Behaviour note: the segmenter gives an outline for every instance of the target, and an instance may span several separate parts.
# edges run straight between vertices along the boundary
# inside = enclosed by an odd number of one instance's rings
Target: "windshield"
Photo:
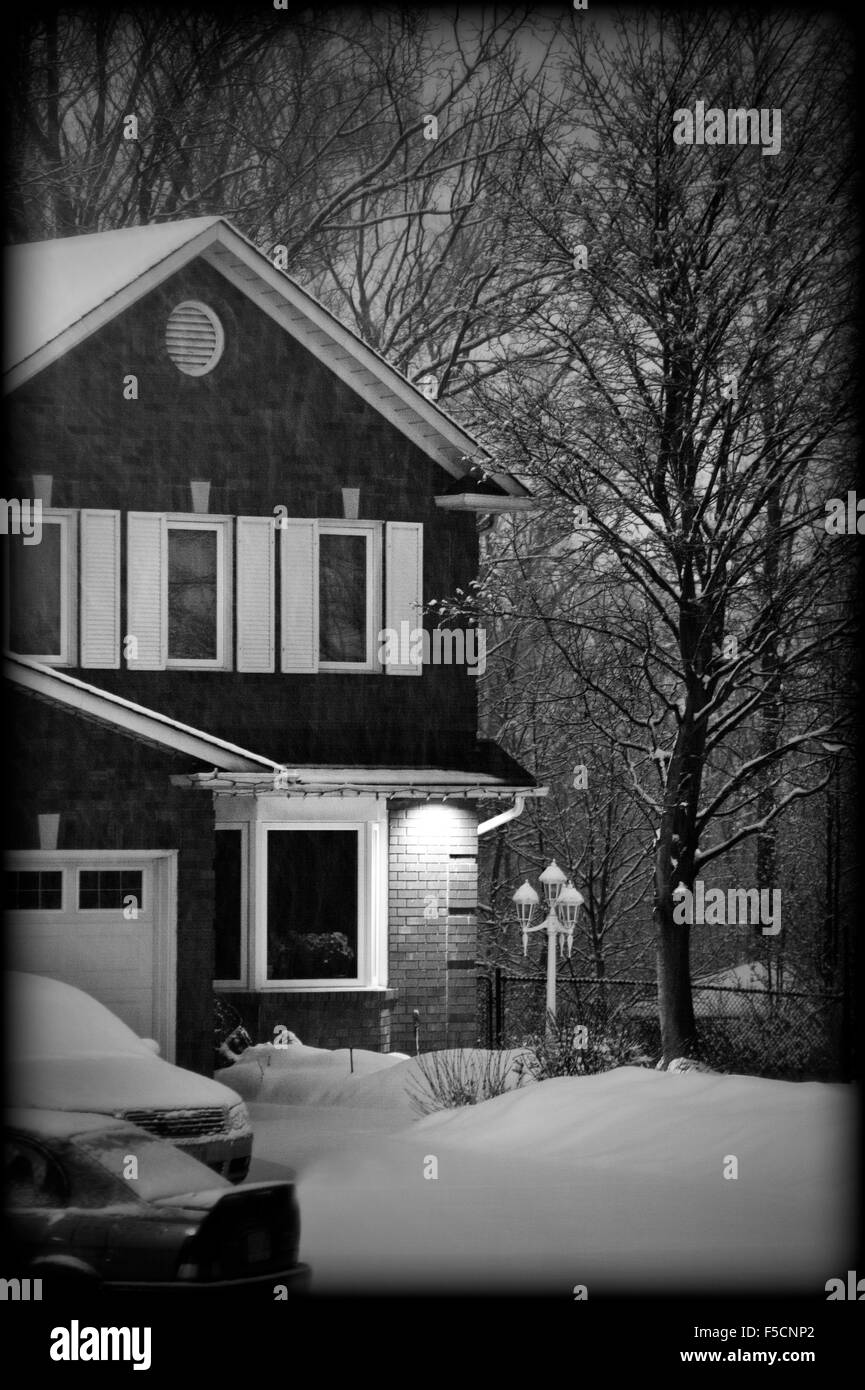
[[[134,1195],[145,1201],[232,1186],[228,1180],[213,1172],[172,1144],[142,1135],[108,1131],[76,1137],[76,1145],[118,1178],[124,1181]]]

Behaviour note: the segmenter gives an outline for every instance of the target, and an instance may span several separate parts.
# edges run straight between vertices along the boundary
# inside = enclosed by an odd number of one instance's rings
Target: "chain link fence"
[[[700,985],[692,989],[701,1060],[720,1071],[790,1080],[848,1080],[851,1074],[852,1023],[841,995]],[[630,1038],[647,1056],[657,1059],[661,1052],[655,981],[622,979],[601,980],[571,976],[557,980],[557,1012],[583,1024],[594,1038],[614,1034]],[[519,1046],[529,1037],[545,1032],[546,976],[517,976],[498,969],[478,975],[478,1046],[497,1048]]]

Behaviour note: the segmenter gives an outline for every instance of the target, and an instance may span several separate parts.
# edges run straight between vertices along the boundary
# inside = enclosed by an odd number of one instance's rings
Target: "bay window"
[[[364,796],[352,800],[349,820],[345,803],[335,798],[301,802],[266,796],[233,798],[216,801],[216,987],[306,990],[384,988],[386,969],[386,804]]]

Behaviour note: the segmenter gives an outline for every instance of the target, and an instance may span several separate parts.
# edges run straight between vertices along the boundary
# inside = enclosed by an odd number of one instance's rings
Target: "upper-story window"
[[[6,539],[4,645],[20,655],[36,655],[47,664],[66,665],[75,663],[76,575],[76,516],[75,512],[43,509],[40,528],[29,535],[9,535]]]
[[[166,594],[167,616],[167,665],[172,666],[222,667],[225,662],[225,612],[226,600],[225,527],[219,523],[167,520]]]
[[[204,669],[246,672],[422,674],[420,657],[407,658],[409,632],[422,626],[423,580],[423,527],[421,523],[260,516],[237,517],[192,513],[136,512],[84,507],[81,511],[43,510],[40,535],[6,536],[5,645],[16,654],[55,664],[94,669]],[[399,643],[383,643],[383,631],[397,634]],[[385,654],[399,648],[398,660]]]
[[[373,620],[380,609],[380,525],[376,523],[342,525],[320,522],[318,528],[318,644],[319,670],[376,669],[377,637],[378,624]]]
[[[134,669],[231,669],[231,553],[232,517],[132,512],[127,517],[127,606],[124,641],[128,665]]]

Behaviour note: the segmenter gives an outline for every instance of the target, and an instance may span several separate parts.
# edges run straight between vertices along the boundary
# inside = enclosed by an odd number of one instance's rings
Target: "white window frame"
[[[79,907],[80,876],[82,872],[94,871],[101,872],[123,872],[111,864],[89,864],[65,871],[72,874],[72,895],[69,910],[87,916],[95,914],[100,921],[113,922],[124,920],[139,920],[150,923],[153,919],[153,902],[154,886],[151,866],[146,862],[130,865],[125,865],[125,869],[140,872],[142,876],[142,901],[137,904],[135,919],[125,918],[124,909],[85,908]]]
[[[47,665],[74,666],[77,662],[77,618],[78,529],[77,525],[78,511],[74,509],[42,508],[41,523],[43,528],[50,523],[60,525],[60,615],[61,647],[58,653],[23,652],[14,654],[34,658]],[[4,569],[5,586],[3,622],[5,647],[10,650],[11,624],[10,600],[11,554],[6,546]]]
[[[130,920],[124,916],[124,909],[85,908],[79,906],[79,884],[81,871],[105,871],[116,872],[119,868],[139,871],[142,875],[142,897],[144,905],[138,904],[135,919],[146,923],[153,922],[154,895],[156,891],[153,875],[153,859],[160,852],[140,851],[59,851],[7,851],[3,872],[60,872],[62,876],[61,906],[57,908],[21,908],[7,909],[10,915],[21,914],[24,921],[34,913],[64,913],[89,917],[93,915],[107,923]]]
[[[318,657],[318,670],[330,672],[378,672],[382,669],[378,654],[379,650],[378,636],[381,626],[382,593],[381,578],[382,565],[381,558],[383,523],[374,521],[361,522],[336,518],[319,520],[317,528],[319,543],[316,578],[316,597],[320,651],[320,630],[321,626],[320,593],[321,537],[329,535],[359,535],[366,538],[366,658],[360,662],[342,662],[326,661]]]
[[[259,897],[261,922],[256,941],[257,973],[261,981],[260,989],[327,989],[336,984],[344,989],[357,987],[364,983],[368,972],[368,934],[367,881],[369,874],[369,854],[366,842],[366,823],[362,821],[343,820],[324,823],[312,819],[289,824],[282,822],[263,823],[258,828],[258,843],[257,866],[260,877]],[[357,853],[357,974],[349,977],[325,977],[297,980],[288,977],[272,978],[267,975],[268,922],[267,917],[268,836],[272,833],[288,834],[306,829],[326,833],[350,831],[356,833]]]
[[[232,669],[231,657],[232,647],[231,597],[233,592],[232,575],[232,516],[203,516],[193,513],[172,513],[165,516],[166,529],[164,594],[166,669],[192,669],[227,670]],[[194,658],[168,656],[169,590],[169,573],[170,557],[168,535],[173,530],[213,530],[217,537],[217,573],[216,658]]]
[[[7,854],[3,866],[4,879],[9,872],[61,872],[61,902],[59,907],[51,908],[38,906],[31,908],[9,908],[3,910],[7,917],[16,917],[19,913],[24,923],[35,913],[61,913],[71,910],[67,905],[70,900],[70,872],[57,864],[48,865],[40,863],[12,863],[12,854]]]
[[[387,988],[388,958],[388,871],[387,867],[388,825],[386,800],[369,795],[351,799],[350,811],[343,798],[330,797],[297,799],[272,795],[215,797],[215,828],[247,827],[247,905],[242,980],[214,982],[218,992],[238,991],[307,993],[380,992]],[[358,832],[358,954],[357,975],[345,978],[267,979],[267,831],[350,829]]]
[[[221,821],[214,826],[214,833],[218,834],[222,831],[240,831],[241,886],[240,933],[240,973],[237,979],[214,979],[214,989],[219,992],[233,988],[247,988],[249,952],[249,891],[250,869],[250,839],[248,823],[241,821]]]

